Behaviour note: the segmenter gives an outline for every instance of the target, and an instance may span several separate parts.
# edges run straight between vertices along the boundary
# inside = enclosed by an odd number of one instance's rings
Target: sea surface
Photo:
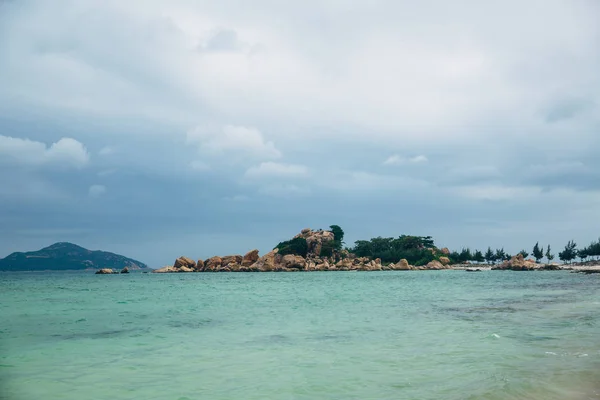
[[[236,273],[94,275],[90,273],[0,273],[0,398],[4,400],[137,399],[237,399],[342,399],[450,399],[600,399],[600,275],[571,274],[567,272],[451,271],[386,272]]]

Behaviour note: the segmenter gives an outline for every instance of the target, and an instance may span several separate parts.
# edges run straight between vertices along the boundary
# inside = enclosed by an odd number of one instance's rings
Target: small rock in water
[[[122,274],[126,274],[129,273],[129,269],[128,267],[124,267],[121,271],[120,273]]]
[[[109,268],[104,268],[95,272],[95,274],[113,274],[116,272]]]

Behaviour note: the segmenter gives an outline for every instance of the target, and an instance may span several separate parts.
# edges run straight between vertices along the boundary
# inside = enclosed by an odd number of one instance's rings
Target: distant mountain
[[[108,252],[102,251],[92,251],[71,243],[60,242],[37,251],[29,252],[19,252],[13,253],[3,259],[0,259],[0,271],[34,271],[57,270],[79,270],[109,268],[120,269],[127,267],[131,270],[149,268],[143,263],[123,256]]]

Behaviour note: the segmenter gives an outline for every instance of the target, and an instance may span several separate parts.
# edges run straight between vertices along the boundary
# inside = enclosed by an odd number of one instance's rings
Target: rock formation
[[[502,262],[501,264],[497,265],[492,268],[494,270],[507,270],[522,271],[538,269],[539,265],[533,260],[529,259],[524,259],[523,254],[518,254],[510,259],[510,260]]]
[[[129,273],[129,269],[130,268],[126,267],[122,269],[120,273],[123,274],[127,274]]]
[[[294,239],[299,238],[303,238],[306,240],[308,248],[308,255],[320,256],[323,244],[335,241],[333,232],[329,231],[320,230],[314,231],[309,228],[305,228],[298,235],[294,236]]]
[[[172,266],[167,266],[154,271],[156,273],[197,272],[259,272],[282,271],[288,272],[297,271],[383,271],[434,270],[447,269],[450,260],[446,255],[424,266],[418,267],[410,265],[405,258],[395,264],[383,265],[381,259],[372,259],[368,257],[357,257],[346,250],[339,251],[332,251],[335,237],[331,231],[318,230],[314,231],[306,227],[292,239],[302,238],[306,240],[307,248],[306,256],[290,253],[290,249],[276,248],[263,256],[259,256],[259,251],[255,249],[250,251],[243,256],[239,255],[217,256],[195,262],[191,259],[186,257],[179,257]],[[439,250],[431,248],[432,254],[449,254],[448,249]],[[322,251],[327,248],[327,252]]]
[[[109,268],[103,268],[95,272],[95,274],[115,274],[115,271]]]

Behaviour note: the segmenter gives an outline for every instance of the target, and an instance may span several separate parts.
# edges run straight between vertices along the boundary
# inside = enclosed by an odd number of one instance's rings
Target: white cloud
[[[309,176],[309,169],[303,165],[279,163],[275,162],[264,162],[259,165],[249,168],[244,175],[250,178],[273,177],[302,178]]]
[[[102,185],[97,185],[97,184],[89,187],[88,193],[90,197],[92,197],[96,198],[101,196],[105,194],[107,190],[106,186]]]
[[[86,165],[89,161],[89,154],[83,144],[72,138],[63,138],[47,147],[44,143],[27,139],[17,138],[0,135],[0,156],[5,159],[11,160],[19,164],[35,166],[50,164],[80,168]]]
[[[229,153],[233,156],[243,156],[261,159],[276,159],[281,157],[281,152],[277,149],[272,141],[266,141],[261,132],[257,128],[230,125],[226,125],[220,129],[212,129],[208,127],[197,127],[187,132],[187,143],[191,144],[198,145],[200,152],[210,155],[221,155]]]
[[[101,149],[100,149],[98,153],[99,155],[104,156],[111,155],[115,153],[115,149],[114,148],[109,146],[106,146]]]
[[[412,157],[407,158],[397,155],[392,155],[383,162],[383,165],[400,165],[411,164],[424,163],[428,162],[428,158],[423,155],[419,155]]]
[[[196,171],[207,171],[211,169],[210,165],[202,161],[198,160],[195,160],[190,163],[190,168]]]

